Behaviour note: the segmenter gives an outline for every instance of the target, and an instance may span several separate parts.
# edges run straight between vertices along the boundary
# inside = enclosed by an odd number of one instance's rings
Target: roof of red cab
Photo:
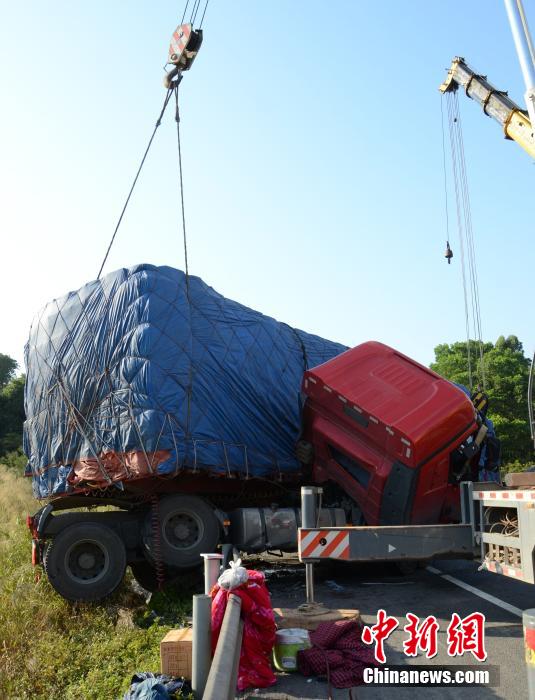
[[[463,391],[447,380],[392,348],[378,342],[372,341],[362,344],[309,371],[305,376],[313,376],[368,414],[373,416],[385,424],[398,430],[413,442],[430,437],[438,425],[443,426],[446,421],[451,432],[464,430],[474,417],[474,409],[469,399]]]

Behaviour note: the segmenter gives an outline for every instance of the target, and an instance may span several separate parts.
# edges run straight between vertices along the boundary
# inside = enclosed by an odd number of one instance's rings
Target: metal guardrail
[[[243,630],[243,622],[240,617],[241,613],[241,597],[231,594],[228,599],[224,617],[217,645],[206,684],[205,692],[202,696],[203,700],[234,700],[236,693],[237,680]]]

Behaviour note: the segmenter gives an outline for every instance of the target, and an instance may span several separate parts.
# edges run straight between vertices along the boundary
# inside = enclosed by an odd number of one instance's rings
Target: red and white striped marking
[[[169,62],[177,62],[186,47],[191,35],[192,28],[191,24],[183,24],[176,29],[172,36],[169,49]],[[173,54],[177,58],[172,58]]]
[[[333,529],[318,530],[300,529],[298,541],[299,559],[319,559],[323,558],[349,560],[349,533],[343,530]]]
[[[492,572],[510,577],[515,578],[522,580],[523,576],[522,570],[518,568],[496,563],[497,562],[491,561],[485,561],[483,564],[484,568]]]
[[[473,496],[474,500],[506,500],[529,501],[535,501],[535,490],[505,490],[499,491],[482,491],[474,492]]]

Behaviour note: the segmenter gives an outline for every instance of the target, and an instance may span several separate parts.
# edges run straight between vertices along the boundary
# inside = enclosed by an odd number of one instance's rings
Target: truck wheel
[[[147,562],[143,561],[141,562],[132,562],[130,565],[133,577],[141,587],[150,592],[154,592],[158,590],[159,584],[155,567]]]
[[[111,528],[95,523],[79,523],[70,526],[59,533],[46,548],[43,564],[50,583],[61,596],[72,601],[97,601],[111,594],[120,584],[124,576],[126,565],[126,554],[124,544],[118,535]]]
[[[201,564],[200,554],[214,552],[218,544],[220,536],[220,527],[219,522],[213,510],[204,500],[193,496],[178,495],[164,497],[159,503],[158,509],[159,519],[159,541],[160,555],[163,563],[168,566],[180,569],[190,569]],[[157,546],[155,542],[154,523],[149,512],[145,525],[145,532],[144,543],[148,551],[150,558],[154,561],[157,555]]]

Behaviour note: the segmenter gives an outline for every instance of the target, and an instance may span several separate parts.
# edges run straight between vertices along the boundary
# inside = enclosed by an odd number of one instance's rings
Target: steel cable
[[[199,30],[200,29],[202,28],[205,16],[208,6],[210,0],[206,0],[205,6],[204,9],[199,26]]]
[[[99,280],[108,257],[127,208],[137,182],[149,152],[155,136],[173,92],[173,88],[169,88],[167,92],[164,101],[164,103],[147,146],[128,194],[115,228],[97,276],[97,280]]]
[[[186,0],[186,1],[182,17],[180,22],[181,26],[184,22],[184,19],[186,14],[189,3],[189,0]]]
[[[190,18],[190,24],[194,24],[197,15],[201,0],[194,0],[194,4],[192,10]]]
[[[459,149],[459,157],[465,221],[465,232],[467,243],[472,299],[474,326],[479,346],[480,366],[480,373],[484,391],[486,386],[486,381],[484,364],[483,359],[483,347],[481,313],[479,295],[477,266],[473,228],[465,157],[462,130],[462,125],[457,93],[454,93],[455,116],[457,127],[456,131]]]
[[[447,176],[446,158],[445,137],[444,119],[443,106],[443,99],[440,100],[441,110],[442,141],[443,169],[445,204],[446,226],[446,237],[448,242],[450,240],[449,229],[449,208],[448,199]]]
[[[464,245],[463,225],[461,213],[461,201],[459,185],[456,142],[454,130],[454,120],[452,108],[452,100],[448,92],[447,102],[450,143],[452,158],[453,178],[456,203],[456,207],[458,231],[461,256],[461,268],[464,300],[465,318],[465,326],[467,338],[467,358],[469,385],[471,392],[473,387],[471,360],[470,327],[470,323],[468,301],[468,294],[466,280],[465,256]]]

